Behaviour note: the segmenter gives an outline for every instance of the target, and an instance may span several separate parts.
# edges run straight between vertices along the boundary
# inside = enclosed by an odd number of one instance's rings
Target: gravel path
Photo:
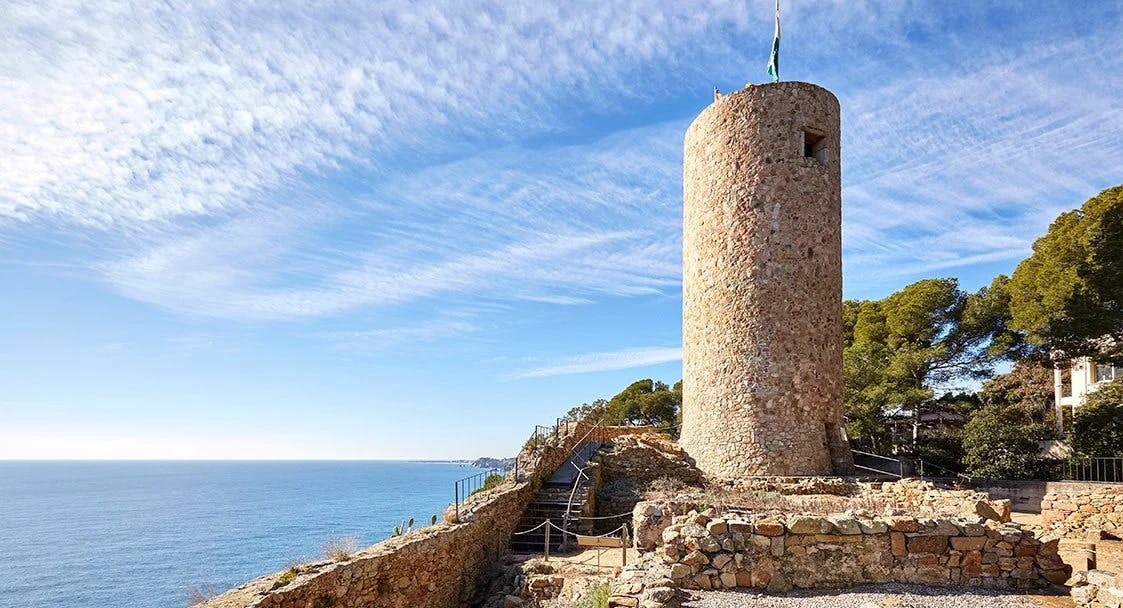
[[[683,602],[684,608],[1039,608],[1043,606],[1056,607],[1073,606],[1068,598],[1032,596],[996,591],[976,589],[951,589],[904,585],[883,585],[833,591],[800,591],[781,596],[768,596],[750,592],[733,592],[721,591],[695,592],[696,600]]]

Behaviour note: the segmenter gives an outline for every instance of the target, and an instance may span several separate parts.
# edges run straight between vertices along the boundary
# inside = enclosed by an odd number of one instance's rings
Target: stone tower
[[[748,86],[717,100],[699,115],[686,131],[684,164],[683,346],[684,396],[681,444],[705,474],[722,480],[769,475],[815,475],[849,473],[853,463],[841,428],[842,348],[841,289],[841,202],[839,102],[830,91],[801,81]]]

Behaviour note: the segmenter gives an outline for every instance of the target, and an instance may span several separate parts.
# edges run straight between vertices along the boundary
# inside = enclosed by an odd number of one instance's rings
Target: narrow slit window
[[[814,158],[819,161],[825,163],[827,159],[826,156],[826,136],[805,130],[803,133],[803,157]]]

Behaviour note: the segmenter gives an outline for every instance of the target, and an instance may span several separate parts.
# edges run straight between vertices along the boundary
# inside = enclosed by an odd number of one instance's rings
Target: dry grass
[[[292,564],[278,576],[278,582],[283,585],[291,582],[297,578],[297,576],[305,571],[305,567],[299,564]]]
[[[323,548],[323,555],[328,559],[332,561],[345,561],[353,557],[359,551],[359,543],[357,538],[353,537],[344,537],[337,539],[332,539],[326,542]]]

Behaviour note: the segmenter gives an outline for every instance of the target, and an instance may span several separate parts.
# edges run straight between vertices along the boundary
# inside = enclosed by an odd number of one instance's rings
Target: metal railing
[[[873,453],[856,450],[850,450],[853,454],[881,460],[887,463],[895,463],[897,471],[895,472],[891,470],[892,464],[889,464],[887,469],[881,469],[860,465],[855,463],[854,468],[875,473],[893,476],[899,478],[903,478],[905,473],[904,468],[904,464],[902,460],[888,457]]]
[[[603,414],[598,419],[578,442],[567,457],[571,464],[578,469],[568,500],[563,522],[563,528],[568,530],[573,506],[577,490],[581,483],[582,479],[589,479],[583,468],[571,460],[602,442],[606,439],[606,432],[603,422]],[[585,458],[587,459],[592,457],[591,451]]]
[[[454,481],[454,510],[456,517],[460,517],[461,507],[471,494],[485,488],[486,480],[492,475],[503,475],[498,469],[491,469]],[[557,418],[553,426],[536,425],[532,434],[527,443],[531,449],[535,450],[552,442],[556,445],[562,436],[568,433],[571,426],[580,424],[582,421]],[[603,426],[599,419],[571,452],[570,457],[583,446],[589,435],[598,429],[602,432],[599,436],[603,438]],[[513,481],[520,482],[518,455],[515,457]]]
[[[493,475],[501,475],[498,469],[490,469],[467,477],[454,482],[454,501],[456,517],[459,518],[460,514],[460,507],[469,496],[478,491],[486,489],[488,479]]]
[[[1064,462],[1063,475],[1064,480],[1099,482],[1123,482],[1123,456],[1115,457],[1074,457]]]
[[[973,482],[975,478],[967,474],[955,471],[921,459],[916,459],[915,464],[918,476],[922,479],[929,477],[953,477],[962,479],[968,482]]]

